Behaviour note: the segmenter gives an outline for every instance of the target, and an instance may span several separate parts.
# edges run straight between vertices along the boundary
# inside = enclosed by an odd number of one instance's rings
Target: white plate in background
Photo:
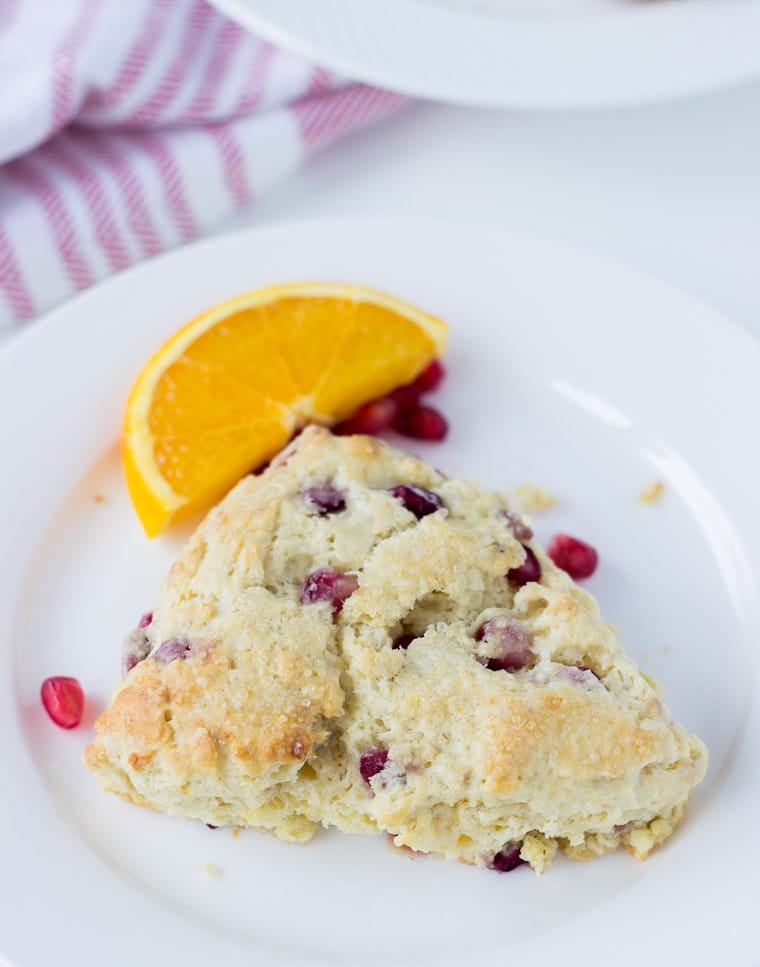
[[[5,776],[0,804],[0,957],[15,967],[163,964],[288,967],[421,964],[470,967],[667,963],[750,967],[760,954],[755,921],[760,770],[757,574],[760,568],[756,418],[760,408],[760,348],[750,337],[690,297],[605,259],[536,238],[462,225],[397,221],[298,222],[213,239],[179,250],[114,277],[53,312],[0,353],[0,446],[3,486],[0,514],[0,722]],[[594,543],[601,553],[600,571],[588,583],[636,661],[663,683],[672,713],[706,740],[712,757],[708,775],[693,797],[687,820],[667,845],[641,865],[622,853],[579,865],[560,858],[542,879],[523,868],[508,875],[423,858],[412,862],[388,849],[384,839],[325,833],[306,847],[289,846],[254,830],[239,835],[147,812],[104,794],[79,762],[93,719],[119,677],[121,636],[153,602],[160,579],[179,546],[177,534],[150,543],[143,537],[122,484],[117,447],[122,407],[134,375],[156,345],[205,306],[258,285],[302,278],[334,279],[383,287],[442,316],[450,322],[449,377],[437,397],[453,428],[445,444],[413,447],[445,470],[509,489],[529,479],[547,486],[560,497],[556,509],[534,520],[540,540],[564,529]],[[54,673],[77,676],[90,700],[85,724],[70,733],[55,728],[39,705],[39,684]],[[647,507],[636,496],[654,478],[665,482],[663,501]]]
[[[212,0],[216,6],[251,30],[283,46],[355,78],[409,94],[449,102],[483,106],[541,109],[609,107],[646,103],[709,91],[755,78],[760,72],[760,0],[318,0]]]

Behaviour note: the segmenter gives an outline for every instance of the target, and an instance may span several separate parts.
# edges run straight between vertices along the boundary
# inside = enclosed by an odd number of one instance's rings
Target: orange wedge
[[[270,459],[302,425],[312,422],[329,425],[352,414],[359,406],[413,380],[445,348],[446,324],[390,295],[362,287],[324,283],[294,283],[268,287],[241,296],[210,309],[183,327],[152,356],[138,377],[128,399],[124,424],[123,456],[127,486],[136,511],[149,537],[157,534],[176,519],[211,505],[246,473]]]

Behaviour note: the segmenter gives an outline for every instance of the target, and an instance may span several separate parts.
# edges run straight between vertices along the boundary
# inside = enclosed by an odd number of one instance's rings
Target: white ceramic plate
[[[0,680],[0,729],[4,777],[0,810],[0,958],[17,967],[160,964],[204,965],[419,964],[454,965],[652,963],[749,965],[760,951],[756,929],[757,803],[760,799],[757,645],[758,593],[752,577],[760,562],[755,421],[760,408],[760,349],[749,336],[681,293],[600,258],[533,238],[447,224],[329,221],[281,226],[213,239],[128,271],[61,307],[0,355],[0,396],[3,499],[0,508],[0,646],[5,673]],[[446,444],[415,447],[445,469],[506,488],[531,479],[559,494],[558,508],[535,521],[541,539],[563,529],[592,541],[601,551],[601,568],[589,583],[639,663],[663,682],[673,713],[709,743],[712,765],[677,836],[643,865],[621,853],[584,865],[560,859],[543,879],[523,868],[507,876],[426,858],[412,862],[391,852],[383,839],[322,834],[308,847],[289,846],[253,830],[239,835],[143,811],[104,794],[79,762],[95,715],[119,676],[121,636],[153,602],[159,581],[177,549],[179,536],[147,542],[124,495],[116,446],[123,403],[131,381],[148,354],[180,324],[209,304],[261,284],[303,278],[346,280],[383,287],[445,317],[451,323],[450,376],[439,398],[453,426]],[[54,673],[77,676],[90,700],[85,726],[67,733],[49,722],[38,700],[40,681]],[[636,498],[643,484],[663,479],[666,493],[660,504],[645,507]],[[209,862],[219,868],[218,878],[202,872]]]
[[[602,107],[644,103],[698,93],[754,78],[760,73],[760,0],[318,0],[212,0],[218,7],[244,25],[279,44],[351,76],[409,94],[462,104],[526,108]]]

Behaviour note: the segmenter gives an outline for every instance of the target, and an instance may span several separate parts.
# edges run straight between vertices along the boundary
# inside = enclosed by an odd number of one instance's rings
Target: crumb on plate
[[[219,868],[216,864],[212,863],[206,863],[201,866],[201,872],[205,875],[209,877],[214,878],[220,876],[221,872]]]
[[[104,503],[106,500],[105,496],[101,494],[95,494],[93,497],[94,502],[100,504]]]
[[[664,484],[660,481],[653,481],[645,486],[641,491],[639,495],[640,502],[647,504],[651,504],[657,502],[661,497],[664,491]]]
[[[515,488],[515,495],[521,511],[524,513],[538,513],[551,509],[556,503],[556,497],[547,489],[531,482],[527,482]]]

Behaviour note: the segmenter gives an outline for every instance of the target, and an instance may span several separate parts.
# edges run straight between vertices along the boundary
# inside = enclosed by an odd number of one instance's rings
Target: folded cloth
[[[318,149],[346,133],[397,110],[405,100],[401,95],[357,84],[274,47],[237,26],[203,0],[0,0],[0,328],[30,318],[111,273],[199,235],[244,205]]]

